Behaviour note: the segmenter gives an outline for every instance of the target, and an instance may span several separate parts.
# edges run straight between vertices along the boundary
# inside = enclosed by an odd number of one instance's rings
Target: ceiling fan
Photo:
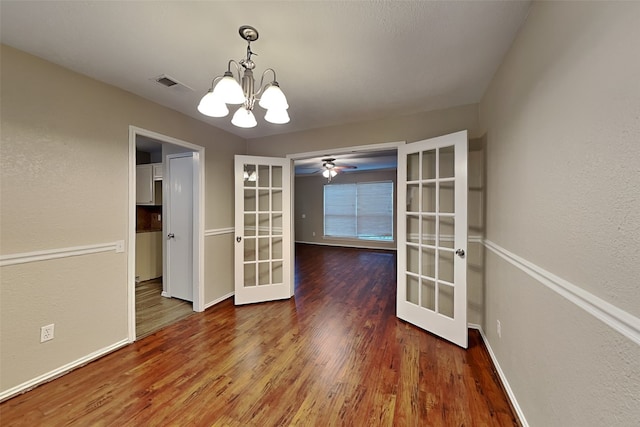
[[[336,176],[340,171],[347,169],[357,169],[357,166],[351,165],[335,165],[335,158],[325,158],[320,161],[322,161],[322,167],[321,171],[323,176],[328,179],[328,182],[331,182],[332,178]]]
[[[319,160],[321,162],[321,168],[312,167],[313,163],[319,161],[316,159],[308,159],[304,164],[309,166],[296,167],[296,170],[304,175],[320,173],[331,182],[332,178],[336,176],[340,172],[347,169],[357,169],[358,167],[354,165],[336,164],[336,159],[328,156]]]

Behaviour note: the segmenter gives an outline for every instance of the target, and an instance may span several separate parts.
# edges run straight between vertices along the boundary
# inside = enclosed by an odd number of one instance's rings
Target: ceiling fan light
[[[241,104],[245,102],[245,97],[243,89],[238,82],[228,70],[224,76],[216,85],[214,89],[213,94],[227,104]]]
[[[214,94],[212,90],[209,90],[203,97],[200,102],[197,108],[199,112],[206,116],[213,117],[225,117],[229,112],[228,108],[224,102]]]
[[[257,124],[254,114],[243,105],[234,113],[232,120],[232,124],[238,127],[245,128],[254,128]]]
[[[336,171],[332,169],[326,169],[323,171],[323,175],[325,178],[334,177],[337,175],[337,171]]]
[[[285,110],[289,108],[286,97],[280,88],[278,82],[273,82],[264,92],[258,104],[263,108],[268,110],[273,109],[281,110]]]
[[[286,109],[275,109],[271,108],[273,109],[268,109],[265,115],[265,120],[271,123],[276,124],[285,124],[289,122],[290,118],[288,114]]]

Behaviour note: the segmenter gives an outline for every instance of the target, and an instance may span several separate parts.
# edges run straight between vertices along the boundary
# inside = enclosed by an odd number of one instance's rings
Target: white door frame
[[[199,161],[196,171],[199,189],[198,196],[194,198],[194,210],[197,221],[194,225],[194,231],[197,231],[194,236],[194,260],[194,291],[193,310],[199,312],[204,311],[204,207],[205,182],[204,175],[205,148],[188,142],[130,125],[129,130],[129,168],[128,181],[129,187],[128,210],[128,256],[127,260],[128,320],[128,340],[133,343],[136,339],[135,317],[135,258],[136,212],[136,137],[139,135],[186,148],[198,153]]]

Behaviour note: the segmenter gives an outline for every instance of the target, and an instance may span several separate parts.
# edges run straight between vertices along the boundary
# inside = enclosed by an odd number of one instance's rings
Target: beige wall
[[[4,255],[128,240],[128,132],[132,125],[205,147],[205,230],[233,227],[233,195],[232,178],[233,154],[245,152],[245,140],[113,87],[72,72],[9,47],[1,46],[1,136],[0,229],[1,253]],[[0,345],[0,392],[127,339],[127,252],[124,253],[106,253],[2,267]],[[207,237],[205,243],[205,304],[233,291],[231,263],[218,263],[219,255],[228,253],[233,237],[229,235]],[[40,326],[55,323],[55,340],[39,343]]]
[[[584,298],[596,297],[628,313],[637,326],[640,313],[640,142],[640,24],[640,2],[535,2],[526,22],[480,104],[480,122],[487,139],[487,240],[589,293]],[[636,425],[640,417],[640,346],[513,265],[497,252],[487,251],[485,332],[530,426],[566,426]],[[496,320],[502,323],[502,338],[497,337]]]
[[[478,136],[478,104],[474,104],[442,110],[420,113],[407,116],[389,118],[381,120],[355,123],[248,140],[247,145],[248,153],[252,155],[279,156],[339,148],[390,142],[413,142],[462,130],[468,130],[470,139]]]

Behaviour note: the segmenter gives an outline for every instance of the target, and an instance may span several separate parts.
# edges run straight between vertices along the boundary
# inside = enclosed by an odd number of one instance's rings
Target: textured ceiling
[[[4,1],[0,3],[1,42],[123,89],[248,139],[263,136],[444,108],[478,102],[525,18],[530,2],[504,1],[289,1],[285,2],[203,1],[83,1]],[[257,77],[267,68],[273,68],[288,99],[291,122],[285,125],[272,125],[263,120],[263,111],[257,106],[258,126],[252,129],[239,129],[230,124],[230,117],[217,119],[204,117],[195,108],[214,77],[224,73],[228,59],[240,60],[245,54],[246,42],[238,36],[238,27],[246,24],[258,28],[261,37],[252,44]],[[156,83],[152,77],[166,74],[190,88],[167,88]]]

